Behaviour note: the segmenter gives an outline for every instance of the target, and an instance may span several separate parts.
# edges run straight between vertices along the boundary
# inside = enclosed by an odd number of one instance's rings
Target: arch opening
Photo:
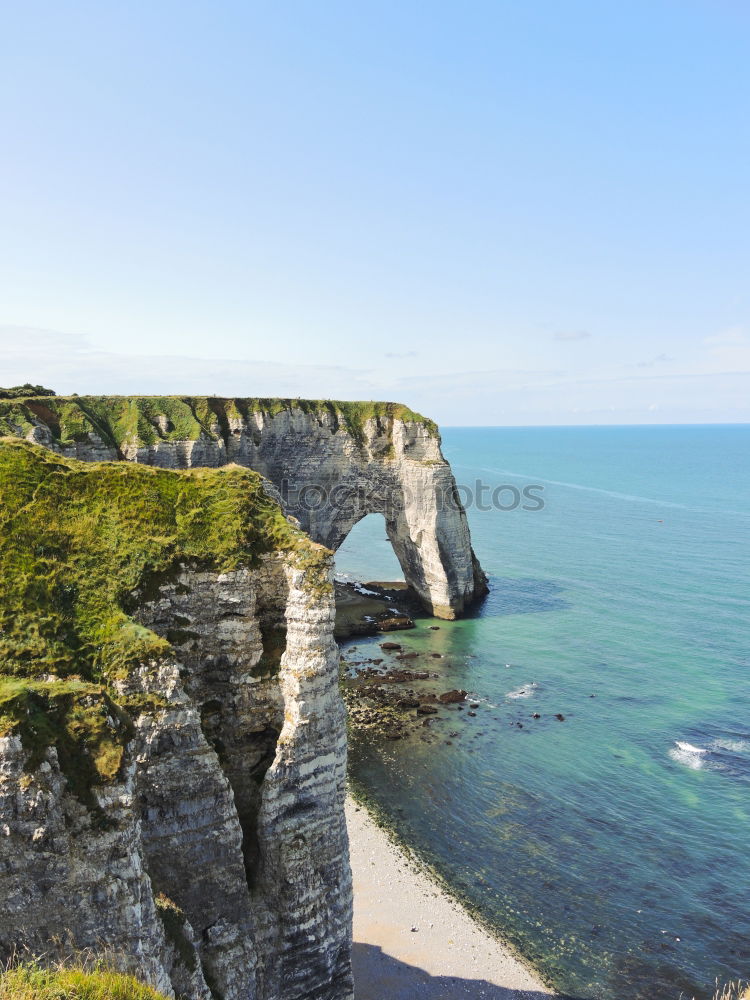
[[[372,634],[381,631],[413,627],[413,614],[420,609],[420,602],[406,584],[404,569],[397,556],[396,549],[388,535],[384,515],[372,513],[363,517],[353,527],[336,552],[335,561],[336,624],[335,635],[339,639]]]
[[[355,524],[337,550],[335,556],[336,576],[344,579],[364,583],[369,581],[388,582],[404,582],[404,572],[394,551],[391,541],[387,536],[385,518],[382,514],[372,513],[366,515]]]

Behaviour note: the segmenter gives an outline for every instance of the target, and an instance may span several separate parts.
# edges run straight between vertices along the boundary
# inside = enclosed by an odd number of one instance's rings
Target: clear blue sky
[[[170,2],[29,2],[5,5],[0,23],[0,384],[40,380],[64,392],[193,392],[399,399],[449,424],[750,421],[750,6],[743,0],[497,0],[493,2]]]

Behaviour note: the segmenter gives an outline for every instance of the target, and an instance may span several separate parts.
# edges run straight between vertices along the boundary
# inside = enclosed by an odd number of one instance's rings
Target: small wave
[[[682,749],[685,747],[690,747],[690,744],[676,742],[676,745],[669,750],[668,754],[671,759],[692,769],[702,769],[705,763],[704,756],[705,751],[699,750],[695,753],[695,749]]]
[[[693,770],[702,769],[715,772],[720,772],[734,779],[746,781],[750,778],[750,739],[733,737],[719,737],[707,743],[706,747],[699,747],[684,741],[675,741],[675,745],[668,751],[668,756],[673,760]]]
[[[744,739],[738,739],[720,738],[715,740],[710,744],[710,748],[715,750],[724,751],[735,754],[741,754],[750,752],[750,740]]]
[[[470,703],[476,703],[492,709],[496,709],[500,706],[490,701],[486,696],[481,696],[475,693],[469,692],[467,695],[466,701]]]
[[[538,686],[535,681],[520,687],[506,694],[506,698],[517,699],[531,697]]]

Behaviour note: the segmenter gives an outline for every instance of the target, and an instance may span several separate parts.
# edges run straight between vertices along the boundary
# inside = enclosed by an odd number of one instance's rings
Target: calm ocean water
[[[441,652],[446,685],[466,688],[482,704],[475,719],[454,711],[436,731],[453,741],[385,743],[354,738],[350,768],[413,845],[563,991],[584,1000],[671,1000],[710,997],[714,980],[750,975],[750,426],[444,430],[443,447],[460,484],[543,485],[543,511],[469,511],[474,547],[491,580],[491,594],[475,616],[429,631],[426,621],[402,640],[409,648]],[[400,576],[380,519],[371,516],[355,528],[337,557],[338,568],[365,580]]]

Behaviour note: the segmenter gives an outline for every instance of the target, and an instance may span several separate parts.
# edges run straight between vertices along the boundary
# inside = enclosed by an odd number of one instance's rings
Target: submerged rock
[[[438,700],[444,704],[454,704],[466,701],[467,691],[455,689],[439,695]]]
[[[414,622],[409,616],[403,615],[392,615],[388,617],[377,620],[377,627],[379,631],[386,632],[415,628]]]

